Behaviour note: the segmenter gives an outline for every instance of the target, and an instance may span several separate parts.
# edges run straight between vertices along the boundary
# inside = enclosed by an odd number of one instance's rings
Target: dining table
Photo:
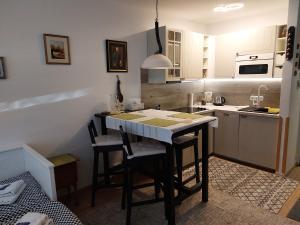
[[[202,202],[208,202],[208,182],[209,178],[208,173],[208,140],[209,131],[208,133],[209,126],[216,128],[218,125],[218,117],[195,114],[184,113],[173,111],[150,109],[132,112],[116,114],[117,115],[95,115],[101,118],[101,122],[102,134],[107,133],[106,129],[119,130],[120,125],[128,133],[135,135],[142,138],[144,137],[153,139],[163,143],[166,149],[166,163],[165,194],[166,213],[168,222],[168,225],[176,225],[175,216],[175,208],[176,204],[175,200],[174,177],[173,171],[174,167],[174,151],[173,142],[175,138],[188,134],[194,133],[197,136],[201,130],[202,132],[202,175],[201,184],[197,190],[198,191],[202,189]]]

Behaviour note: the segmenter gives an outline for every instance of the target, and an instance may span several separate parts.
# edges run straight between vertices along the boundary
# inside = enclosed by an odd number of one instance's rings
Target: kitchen
[[[1,33],[0,42],[0,224],[14,224],[31,213],[22,199],[30,199],[31,210],[57,225],[96,224],[188,225],[193,224],[299,224],[300,192],[300,125],[299,89],[300,85],[300,39],[299,0],[63,0],[25,0],[3,0],[0,4]],[[8,187],[21,178],[25,183],[18,191],[19,198],[13,193],[14,202],[2,205]],[[28,194],[32,186],[38,189],[32,196]],[[26,207],[20,211],[15,206]],[[155,65],[160,59],[163,65]],[[9,213],[16,209],[16,214]]]
[[[177,111],[193,112],[205,115],[213,115],[219,118],[219,127],[211,131],[210,152],[222,157],[259,168],[274,172],[279,170],[279,163],[278,152],[280,148],[280,118],[279,114],[282,70],[285,59],[285,52],[287,37],[287,10],[281,9],[280,14],[275,16],[282,19],[275,24],[272,20],[265,22],[273,25],[252,24],[251,18],[244,19],[250,26],[238,26],[242,22],[235,20],[228,21],[215,25],[210,23],[208,30],[214,31],[218,27],[223,27],[223,31],[212,35],[164,27],[160,27],[164,52],[171,60],[175,69],[171,70],[154,70],[142,71],[142,101],[147,108],[173,109]],[[148,48],[148,54],[153,54],[155,47],[153,30],[147,32]]]

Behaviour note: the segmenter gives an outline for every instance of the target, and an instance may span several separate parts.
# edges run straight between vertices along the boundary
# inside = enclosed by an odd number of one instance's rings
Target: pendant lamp
[[[141,68],[146,69],[168,69],[173,67],[172,63],[168,57],[162,54],[162,47],[159,34],[159,30],[158,13],[158,0],[156,0],[156,10],[155,29],[156,39],[158,46],[158,51],[153,55],[148,56],[144,61],[142,64]]]

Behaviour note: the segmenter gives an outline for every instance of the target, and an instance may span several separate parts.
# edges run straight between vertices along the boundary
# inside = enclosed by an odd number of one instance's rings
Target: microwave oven
[[[235,78],[272,78],[273,72],[274,57],[274,53],[260,53],[258,54],[237,54],[236,59],[235,74]]]

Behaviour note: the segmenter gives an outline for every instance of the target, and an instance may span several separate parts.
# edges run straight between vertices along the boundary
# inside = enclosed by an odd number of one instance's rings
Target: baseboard
[[[233,162],[238,163],[242,165],[248,166],[253,168],[261,170],[272,173],[275,173],[275,169],[271,169],[266,167],[260,166],[250,163],[242,161],[228,157],[224,156],[214,153],[212,155],[217,157],[223,159]]]

